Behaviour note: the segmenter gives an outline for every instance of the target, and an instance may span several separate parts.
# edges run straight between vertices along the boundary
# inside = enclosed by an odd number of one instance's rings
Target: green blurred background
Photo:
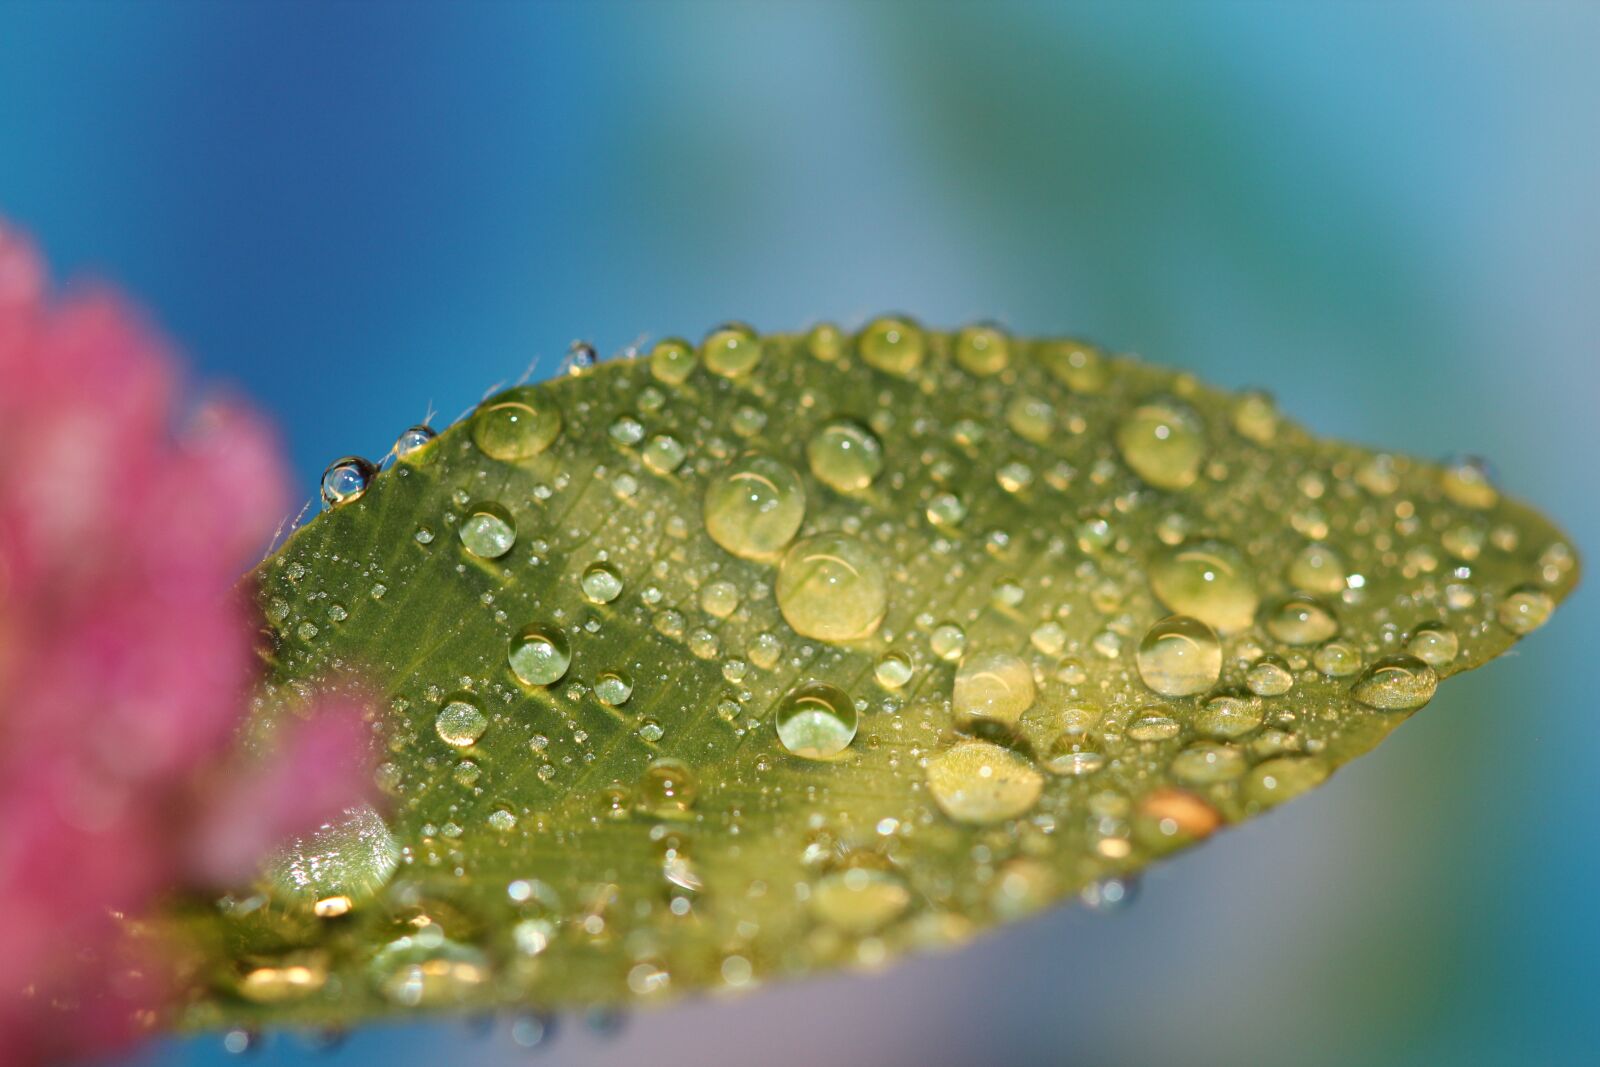
[[[1230,386],[1263,385],[1316,431],[1430,455],[1485,454],[1506,486],[1556,515],[1583,551],[1600,544],[1595,407],[1600,395],[1600,6],[1593,4],[688,4],[34,3],[0,1],[0,212],[34,232],[64,273],[109,276],[139,296],[208,381],[230,381],[281,421],[305,495],[334,455],[383,452],[399,429],[435,409],[447,420],[534,359],[549,374],[574,337],[613,352],[647,335],[695,334],[729,316],[777,330],[897,309],[943,326],[993,316],[1022,332],[1077,331]],[[1380,750],[1313,795],[1150,874],[1137,907],[1111,918],[1062,909],[945,957],[639,1016],[609,1035],[569,1018],[539,1054],[559,1064],[1442,1064],[1591,1063],[1600,1060],[1599,719],[1584,676],[1600,629],[1595,597],[1587,589],[1516,654],[1452,686]],[[365,1029],[331,1050],[288,1034],[261,1043],[260,1063],[524,1063],[504,1020]],[[210,1065],[226,1058],[216,1038],[161,1044],[141,1061]]]

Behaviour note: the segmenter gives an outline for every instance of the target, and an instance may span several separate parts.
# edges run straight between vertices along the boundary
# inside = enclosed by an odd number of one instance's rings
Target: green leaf
[[[352,462],[329,477],[330,506],[259,569],[270,668],[251,735],[264,744],[310,687],[359,676],[385,694],[387,813],[363,812],[279,856],[255,887],[174,908],[166,925],[195,947],[185,1024],[345,1024],[418,1009],[621,1004],[741,987],[943,946],[1105,882],[1316,786],[1430,700],[1439,679],[1484,663],[1543,622],[1578,579],[1575,554],[1550,522],[1501,495],[1474,463],[1441,466],[1312,438],[1258,393],[1235,394],[1070,340],[1023,341],[985,327],[945,335],[884,318],[850,339],[831,328],[760,338],[739,326],[497,395],[431,442],[417,436],[383,474]]]

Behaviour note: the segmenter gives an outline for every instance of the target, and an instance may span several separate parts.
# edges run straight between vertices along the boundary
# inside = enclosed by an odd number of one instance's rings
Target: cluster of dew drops
[[[1170,712],[1174,702],[1192,702],[1191,742],[1172,757],[1168,785],[1147,792],[1133,811],[1121,794],[1096,794],[1098,856],[1113,861],[1128,857],[1136,832],[1170,845],[1205,838],[1226,820],[1203,789],[1238,782],[1258,808],[1278,803],[1320,783],[1329,771],[1293,733],[1272,724],[1271,702],[1290,693],[1306,670],[1345,686],[1352,701],[1376,714],[1409,713],[1426,704],[1463,649],[1459,629],[1439,620],[1415,625],[1396,648],[1375,657],[1341,633],[1340,606],[1360,602],[1365,584],[1322,522],[1294,523],[1308,541],[1287,566],[1288,597],[1264,603],[1252,558],[1237,544],[1195,535],[1176,516],[1156,530],[1163,549],[1144,571],[1153,597],[1171,612],[1129,641],[1113,627],[1099,632],[1084,653],[1116,660],[1130,643],[1136,678],[1161,702],[1125,711],[1113,722],[1099,708],[1066,708],[1056,741],[1038,753],[1005,740],[1039,698],[1042,668],[1010,648],[972,647],[956,622],[932,624],[926,638],[933,661],[955,665],[948,698],[956,739],[921,762],[926,793],[949,821],[976,828],[1008,824],[1034,810],[1050,777],[1088,780],[1108,766],[1108,733],[1141,743],[1168,740],[1186,729]],[[807,514],[807,482],[800,471],[770,454],[748,453],[729,459],[708,483],[700,503],[705,532],[726,554],[774,567],[771,595],[793,634],[826,645],[849,645],[877,634],[896,592],[890,567],[875,546],[848,529],[800,536]],[[1154,493],[1183,494],[1204,479],[1213,443],[1204,417],[1179,395],[1148,396],[1117,416],[1109,454]],[[401,850],[374,812],[359,816],[286,854],[279,879],[312,892],[318,915],[340,915],[352,905],[347,884],[381,885],[392,874]],[[426,924],[380,950],[375,971],[381,993],[401,1005],[450,999],[489,978],[487,957]],[[866,702],[828,682],[803,679],[779,699],[767,719],[781,752],[802,760],[837,761],[855,744]],[[914,895],[890,864],[858,863],[833,869],[808,895],[816,917],[866,941],[908,912]],[[475,448],[494,460],[515,463],[543,454],[563,433],[561,411],[540,388],[519,385],[478,405],[466,429]],[[913,378],[930,350],[930,338],[909,318],[875,319],[852,338],[831,325],[815,326],[800,342],[801,351],[827,363],[851,353],[875,372]],[[733,323],[713,330],[698,347],[678,339],[661,340],[648,354],[649,374],[664,388],[678,387],[699,371],[736,381],[755,372],[766,346],[752,329]],[[813,479],[844,497],[870,489],[885,470],[885,442],[870,426],[842,417],[820,427],[804,444]],[[1427,545],[1413,550],[1405,565],[1426,572],[1447,568],[1446,604],[1463,608],[1476,602],[1469,563],[1487,548],[1516,549],[1519,531],[1505,524],[1447,528],[1440,543],[1453,568]],[[573,658],[567,631],[549,619],[513,626],[504,655],[509,670],[527,687],[553,687],[566,676]],[[1539,554],[1537,580],[1505,592],[1494,611],[1494,623],[1517,637],[1540,626],[1555,608],[1549,590],[1576,567],[1571,549],[1558,540]],[[697,803],[697,777],[684,761],[660,757],[646,766],[629,799],[613,798],[615,807],[661,818],[681,816]],[[1068,390],[1091,395],[1105,386],[1112,362],[1089,344],[1032,342],[1037,357]],[[1002,373],[1023,345],[992,324],[960,330],[951,342],[955,364],[978,380]],[[480,501],[456,525],[462,549],[481,560],[500,559],[517,543],[516,521],[502,504]],[[648,437],[638,420],[622,415],[607,431],[661,475],[678,469],[690,450],[670,433]],[[1481,463],[1463,460],[1446,467],[1438,483],[1444,498],[1461,509],[1482,513],[1498,504],[1499,494]],[[491,723],[470,692],[443,697],[433,724],[441,741],[463,751],[477,742]],[[1280,419],[1266,394],[1246,392],[1233,400],[1229,430],[1260,447],[1272,446]],[[322,500],[335,509],[361,499],[379,472],[375,464],[348,456],[329,466],[322,479]],[[1068,683],[1084,681],[1086,667],[1066,652],[1068,633],[1053,617],[1037,624],[1027,642]],[[1005,411],[1012,432],[1039,443],[1053,434],[1056,414],[1038,398],[1018,397]],[[1377,499],[1396,495],[1402,483],[1393,458],[1376,453],[1352,473],[1361,490]],[[600,558],[580,574],[582,594],[596,606],[617,601],[626,585],[618,569]],[[1115,552],[1120,543],[1114,517],[1077,522],[1069,537],[1086,557]],[[889,693],[908,687],[917,671],[912,656],[890,648],[872,665],[871,682]],[[245,978],[263,1001],[319,976],[274,965]],[[548,917],[523,920],[512,932],[520,952],[536,957],[550,944],[555,924]],[[1108,910],[1132,898],[1131,879],[1108,876],[1083,890],[1085,903]],[[598,701],[617,708],[635,697],[629,672],[602,671],[592,685]],[[1254,650],[1242,689],[1220,690],[1229,639],[1244,641]],[[929,498],[923,515],[934,529],[959,525],[968,505],[954,492]],[[642,962],[628,973],[628,987],[640,995],[663,987],[672,977],[656,962]],[[1045,474],[1011,461],[993,473],[1002,491],[1018,494]],[[1024,865],[997,890],[1027,904],[1044,882]],[[712,582],[700,603],[712,615],[727,614],[740,596],[731,582]],[[416,425],[399,437],[392,455],[402,462],[434,442],[432,429]],[[751,961],[732,953],[722,963],[726,985],[752,980]],[[667,849],[668,879],[699,889],[691,864]],[[549,887],[521,879],[506,890],[512,901],[541,903]],[[597,362],[592,347],[577,345],[567,371],[581,375]],[[1308,472],[1300,488],[1312,500],[1327,492],[1322,476]],[[1401,525],[1416,517],[1403,500],[1392,509]],[[1002,583],[997,598],[1021,598],[1022,586]],[[1279,648],[1269,653],[1247,634],[1260,632]],[[776,654],[754,647],[747,655],[757,663]]]

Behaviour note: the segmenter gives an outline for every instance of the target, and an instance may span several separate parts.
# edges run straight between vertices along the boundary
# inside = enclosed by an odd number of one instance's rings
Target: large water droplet
[[[552,399],[535,386],[519,386],[504,391],[480,403],[471,417],[469,428],[471,438],[480,451],[494,459],[512,461],[530,458],[544,451],[559,435],[562,425],[561,413]]]
[[[377,811],[365,805],[347,810],[341,819],[325,824],[311,834],[292,838],[266,863],[266,879],[277,890],[325,912],[324,902],[338,901],[343,911],[370,898],[390,880],[400,861],[401,846]]]
[[[1126,464],[1149,485],[1163,489],[1180,490],[1192,485],[1198,476],[1206,452],[1205,427],[1199,416],[1188,406],[1174,400],[1154,400],[1139,406],[1122,417],[1115,430],[1116,444]]]
[[[1043,786],[1043,778],[1026,759],[1011,750],[986,741],[964,740],[928,760],[926,774],[929,791],[942,811],[956,821],[980,825],[1004,821],[1026,814],[1038,800]]]
[[[784,748],[794,755],[813,760],[826,760],[836,758],[847,749],[857,733],[858,716],[854,703],[846,692],[830,684],[813,681],[793,689],[779,701],[774,715],[777,734]]]
[[[1223,634],[1236,632],[1250,626],[1259,605],[1259,596],[1247,562],[1237,548],[1222,542],[1210,540],[1185,544],[1155,560],[1148,575],[1153,590],[1165,605],[1175,612],[1198,618]]]
[[[959,723],[969,726],[992,723],[1012,728],[1035,701],[1036,689],[1031,668],[1019,657],[1003,650],[988,650],[973,654],[965,659],[955,676],[952,704]]]
[[[841,533],[825,533],[799,541],[787,552],[779,568],[775,590],[779,607],[789,625],[800,635],[831,642],[854,641],[871,635],[878,628],[887,608],[887,576],[876,552],[856,537]]]
[[[964,328],[957,335],[954,342],[954,354],[957,363],[970,373],[982,377],[997,374],[1009,365],[1011,353],[1010,339],[1004,330],[994,325],[981,324]]]
[[[332,507],[350,503],[362,497],[377,473],[375,466],[363,458],[356,456],[347,456],[335,461],[326,468],[321,480],[321,497],[326,505]]]
[[[514,545],[517,535],[515,520],[504,506],[494,502],[480,502],[472,505],[458,526],[458,534],[463,545],[472,555],[485,559],[496,559],[508,553]]]
[[[703,511],[707,532],[719,545],[736,556],[753,559],[769,557],[787,546],[798,531],[805,515],[806,497],[802,480],[793,469],[775,458],[760,454],[751,454],[739,458],[711,482],[705,493]]]
[[[1438,670],[1452,664],[1459,653],[1460,641],[1455,631],[1442,623],[1429,623],[1418,626],[1406,646],[1406,651]]]
[[[698,364],[698,356],[688,342],[679,338],[668,338],[660,341],[652,348],[650,359],[650,371],[657,380],[674,385],[680,384],[688,378]]]
[[[559,627],[536,623],[527,626],[511,641],[508,651],[508,660],[512,670],[521,681],[529,685],[549,685],[564,676],[571,662],[570,648],[566,635]]]
[[[436,715],[435,729],[441,739],[454,747],[466,747],[475,743],[484,734],[489,721],[468,693],[462,693],[452,697],[444,703]]]
[[[741,378],[749,374],[761,360],[763,353],[763,342],[752,328],[742,323],[727,323],[708,334],[701,346],[701,356],[708,370],[720,376],[732,379]]]
[[[1203,622],[1190,616],[1174,615],[1157,623],[1145,634],[1137,653],[1138,670],[1146,685],[1156,692],[1166,696],[1187,696],[1203,692],[1215,685],[1220,675],[1222,660],[1220,644],[1214,632]]]
[[[875,320],[862,329],[856,340],[857,351],[863,361],[875,368],[895,375],[906,376],[915,371],[921,364],[925,355],[926,343],[922,329],[910,319],[897,316],[887,316]]]
[[[698,785],[692,772],[682,761],[671,758],[661,758],[650,763],[641,775],[636,790],[636,804],[641,812],[659,818],[674,818],[684,816],[692,807],[698,794]]]
[[[595,604],[607,604],[615,600],[621,593],[624,587],[623,579],[614,567],[604,562],[595,562],[586,567],[580,579],[580,585],[586,599]]]
[[[812,436],[807,446],[807,456],[812,473],[823,483],[840,492],[855,492],[867,488],[882,470],[884,462],[882,446],[878,438],[867,428],[850,420],[837,420],[826,425]]]
[[[1359,702],[1375,709],[1393,711],[1408,711],[1422,707],[1431,700],[1437,687],[1438,677],[1434,669],[1421,659],[1409,654],[1402,654],[1385,658],[1375,663],[1360,677],[1351,690],[1353,697]]]

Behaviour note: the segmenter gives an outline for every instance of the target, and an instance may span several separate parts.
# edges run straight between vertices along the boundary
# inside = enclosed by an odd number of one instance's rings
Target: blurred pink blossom
[[[133,1013],[158,1003],[161,970],[155,961],[119,962],[118,913],[136,915],[169,889],[247,878],[259,857],[283,837],[317,825],[366,794],[364,703],[346,697],[284,730],[271,757],[250,763],[235,753],[235,740],[258,663],[252,647],[259,621],[238,579],[270,537],[286,506],[285,474],[272,432],[257,415],[238,405],[206,406],[174,430],[178,384],[173,363],[133,310],[108,291],[84,291],[52,303],[40,259],[17,233],[0,224],[0,691],[0,913],[6,920],[6,947],[0,954],[0,1065],[66,1058],[114,1047],[132,1035]]]

